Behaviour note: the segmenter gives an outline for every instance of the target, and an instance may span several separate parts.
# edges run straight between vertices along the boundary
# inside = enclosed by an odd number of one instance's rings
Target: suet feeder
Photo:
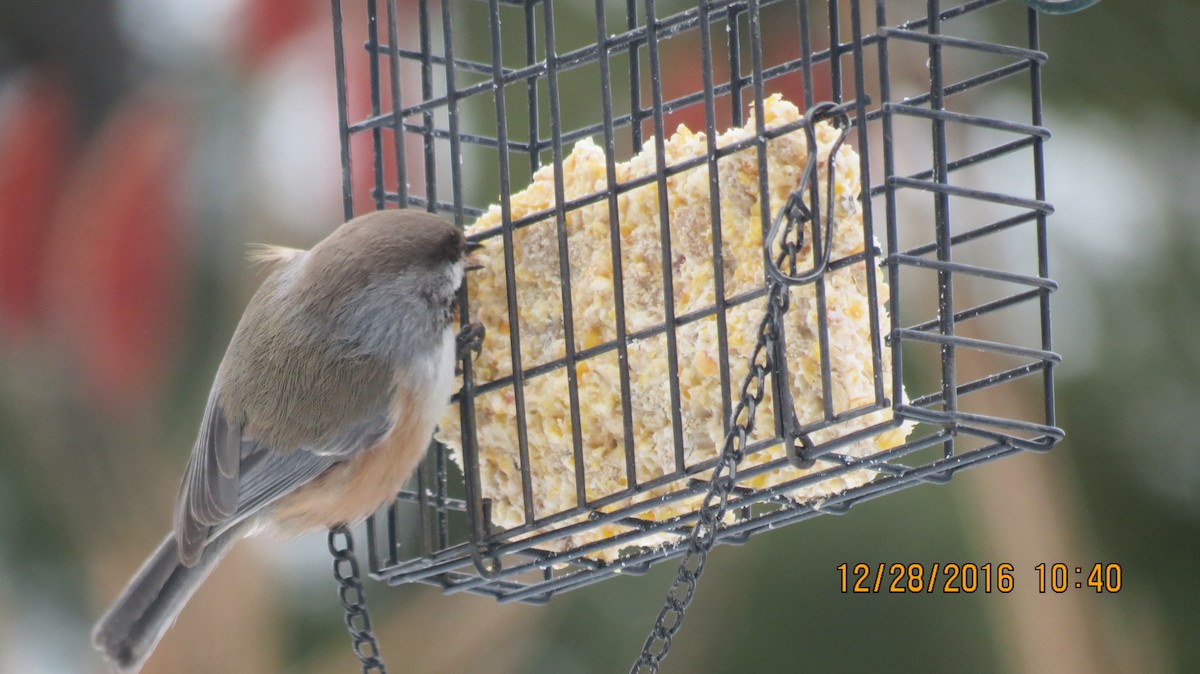
[[[1055,421],[1050,307],[1044,145],[1039,14],[1079,3],[716,0],[596,2],[517,0],[393,3],[333,0],[345,213],[403,206],[437,211],[484,245],[485,268],[470,275],[459,309],[488,330],[480,354],[466,354],[453,409],[411,486],[368,522],[370,574],[391,584],[418,582],[512,601],[543,602],[556,594],[686,554],[697,537],[726,544],[923,483],[944,483],[962,469],[1027,451],[1046,451],[1064,436]],[[351,82],[369,80],[370,113],[350,115]],[[346,25],[365,3],[366,44],[345,42]],[[366,50],[367,71],[347,73],[350,50]]]

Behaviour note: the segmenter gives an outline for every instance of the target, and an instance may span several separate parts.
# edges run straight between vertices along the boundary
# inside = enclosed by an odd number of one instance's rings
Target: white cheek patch
[[[462,261],[458,261],[451,265],[449,274],[452,287],[456,293],[460,289],[464,275],[464,266]]]

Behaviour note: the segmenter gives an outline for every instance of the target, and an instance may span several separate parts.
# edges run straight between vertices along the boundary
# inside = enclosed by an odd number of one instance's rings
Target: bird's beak
[[[482,269],[483,267],[472,254],[483,248],[483,243],[472,241],[468,241],[465,246],[466,254],[464,257],[464,270],[468,272]]]

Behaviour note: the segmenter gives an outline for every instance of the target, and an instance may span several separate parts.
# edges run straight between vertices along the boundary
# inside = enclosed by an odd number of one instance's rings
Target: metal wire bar
[[[668,381],[672,420],[671,426],[676,470],[683,470],[685,465],[682,421],[677,411],[681,406],[680,397],[678,341],[674,293],[674,271],[670,225],[671,217],[669,206],[665,151],[666,131],[664,118],[661,65],[659,52],[658,23],[654,0],[645,0],[648,56],[650,68],[650,74],[656,171],[655,175],[658,189],[660,253],[661,257],[663,308],[666,321],[666,353],[669,377]]]
[[[562,140],[562,127],[554,25],[553,2],[543,2],[548,88],[548,103],[551,120],[553,182],[558,251],[565,358],[572,450],[575,468],[576,504],[587,503],[585,487],[586,482],[578,381],[577,349],[574,319],[570,257],[565,210],[561,206],[565,201],[564,154]]]
[[[889,180],[896,186],[913,188],[933,193],[937,196],[937,203],[945,202],[948,209],[948,197],[952,195],[1041,211],[1048,214],[1053,212],[1053,207],[1047,202],[988,191],[951,185],[943,182],[944,177],[936,172],[932,180],[917,180],[901,176],[894,176]],[[942,240],[938,240],[938,246],[944,249],[950,246],[948,223]],[[948,256],[943,249],[942,254]],[[945,328],[950,331],[951,326]]]
[[[868,115],[866,97],[857,94],[866,90],[866,59],[864,41],[864,30],[861,7],[858,3],[853,3],[851,7],[852,53],[853,57],[855,90],[855,115],[860,119],[866,120]],[[871,373],[876,405],[883,405],[886,399],[883,382],[882,338],[878,311],[871,311],[868,318],[871,355]],[[879,301],[876,258],[873,254],[863,265],[868,306],[879,307]],[[860,156],[861,194],[872,195],[870,153],[864,152]],[[873,210],[867,207],[862,214],[864,241],[875,241]],[[868,147],[870,142],[866,123],[855,124],[859,147]],[[831,214],[835,207],[828,204]]]
[[[374,186],[372,193],[376,210],[382,209],[385,203],[384,172],[384,157],[382,137],[382,127],[376,126],[371,131],[373,164]],[[374,54],[379,41],[378,36],[378,21],[377,0],[368,0],[367,4],[368,26],[368,39],[367,48],[372,55],[369,61],[369,71],[372,82],[380,82],[379,60]],[[379,86],[371,87],[371,115],[376,116],[381,115],[381,91]]]
[[[405,144],[405,130],[402,116],[394,113],[393,135],[394,157],[397,179],[396,197],[400,203],[408,203],[408,194],[407,158]],[[386,51],[389,65],[389,86],[391,94],[391,106],[393,112],[403,109],[403,101],[400,59],[399,51],[390,49]],[[389,45],[399,44],[399,31],[396,0],[387,0],[387,21]],[[389,196],[385,193],[385,199]]]
[[[346,81],[345,56],[343,38],[343,21],[341,0],[333,0],[331,4],[332,8],[332,25],[334,40],[334,50],[336,93],[338,109],[338,130],[340,142],[340,153],[343,205],[343,214],[346,221],[354,216],[352,177],[350,149]]]
[[[717,150],[717,129],[716,94],[713,67],[713,52],[711,30],[712,23],[711,8],[705,3],[700,3],[699,23],[704,104],[705,130],[709,184],[709,210],[711,221],[714,309],[717,326],[717,345],[720,353],[729,353],[726,290],[724,272],[724,259],[721,208],[719,164]],[[732,411],[730,363],[726,359],[720,359],[718,366],[722,402],[721,417],[723,421],[722,433],[728,433]]]
[[[624,469],[627,486],[631,490],[637,490],[636,450],[633,428],[632,397],[629,370],[628,344],[629,340],[625,311],[625,299],[621,241],[620,214],[617,194],[613,188],[617,183],[616,168],[614,162],[606,162],[605,183],[607,190],[611,267],[613,283],[614,313],[622,416]],[[602,118],[603,144],[606,156],[616,156],[616,151],[610,66],[608,58],[599,58]],[[596,14],[597,44],[603,54],[609,52],[605,4],[600,2],[595,4]]]
[[[934,193],[934,217],[936,252],[938,261],[951,261],[952,247],[950,243],[949,182],[946,119],[935,116],[931,121],[933,153],[932,181],[901,181],[892,179],[898,184],[926,189]],[[941,369],[942,405],[949,413],[957,410],[957,397],[953,384],[956,380],[956,353],[953,341],[944,341],[941,346]],[[939,328],[943,336],[953,335],[955,325],[953,315],[953,287],[949,270],[939,269],[938,274],[938,306]],[[945,101],[942,54],[942,45],[934,40],[928,44],[929,62],[930,104],[933,109],[943,110]],[[941,31],[940,0],[928,0],[927,8],[929,34],[934,35]],[[943,445],[945,458],[953,457],[955,441],[951,435]]]
[[[1039,275],[1045,277],[1049,276],[1048,261],[1047,218],[1051,211],[1039,209],[1036,216],[1037,266]],[[1041,64],[1031,65],[1030,76],[1030,107],[1031,123],[1039,127],[1043,124],[1042,111],[1042,95]],[[1046,138],[1039,137],[1034,140],[1033,149],[1034,159],[1032,169],[1036,201],[1045,201],[1044,144]],[[1053,380],[1053,369],[1048,367],[1043,372],[1043,391],[1045,425],[1055,427],[1055,398]],[[1041,341],[1043,350],[1052,351],[1052,345],[1049,293],[1043,293],[1039,299]],[[1031,49],[1039,49],[1038,13],[1032,10],[1027,13],[1027,33]],[[1079,0],[1070,11],[1075,11],[1093,3],[1089,0]]]

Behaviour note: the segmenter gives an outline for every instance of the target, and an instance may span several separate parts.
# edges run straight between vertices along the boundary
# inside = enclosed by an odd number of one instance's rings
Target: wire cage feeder
[[[407,3],[333,0],[345,214],[405,206],[438,212],[494,251],[492,272],[496,297],[462,295],[460,314],[474,316],[482,302],[499,303],[504,326],[484,325],[503,350],[498,373],[485,377],[473,355],[464,357],[454,413],[459,449],[437,441],[410,486],[367,523],[370,573],[392,584],[418,582],[510,600],[542,603],[555,594],[683,554],[739,398],[748,359],[734,356],[738,335],[756,336],[778,267],[763,246],[776,222],[793,231],[790,293],[790,313],[773,344],[765,398],[786,403],[758,405],[758,428],[745,442],[715,541],[741,544],[751,535],[923,483],[943,483],[963,468],[1024,451],[1046,451],[1064,435],[1055,425],[1049,296],[1056,287],[1048,274],[1042,119],[1038,12],[1014,0],[977,0],[943,7],[940,2],[717,0],[572,3],[549,0],[472,0]],[[547,353],[522,342],[533,339],[523,287],[540,276],[553,280],[558,341]],[[860,391],[848,397],[838,328],[848,320],[862,336],[853,355]],[[584,295],[598,277],[608,304],[599,335],[587,340]],[[506,448],[486,433],[488,399],[501,395],[511,417]],[[655,320],[637,319],[635,275],[649,269],[656,294]],[[539,480],[548,465],[564,475],[559,505],[551,505]],[[654,370],[663,405],[650,410],[639,393],[644,370]],[[613,420],[607,448],[597,448],[587,423],[606,414]],[[713,404],[698,436],[689,402],[703,392]],[[510,473],[507,520],[500,516],[494,472]],[[652,442],[666,447],[666,463],[650,471],[640,461]],[[369,79],[369,113],[351,114],[356,84]],[[702,299],[682,298],[692,268],[704,270]],[[521,207],[521,194],[536,182],[543,186],[543,207]],[[718,348],[699,354],[695,325],[715,332]],[[583,247],[607,262],[582,273],[574,252]],[[734,280],[737,256],[757,263],[750,284]],[[595,490],[589,470],[614,472],[612,491]],[[739,175],[746,177],[744,214],[727,191]],[[709,252],[687,247],[685,226],[699,227]],[[590,389],[584,374],[605,365],[612,378]],[[796,167],[772,153],[786,141],[800,154]],[[649,241],[654,252],[645,265],[630,252]],[[746,234],[755,249],[734,251],[730,239]],[[550,401],[541,383],[559,381],[561,394]],[[585,168],[592,175],[585,190],[570,182]],[[546,247],[545,265],[532,269],[536,245]],[[689,142],[702,149],[691,156],[671,153]],[[521,231],[544,232],[536,244]]]

